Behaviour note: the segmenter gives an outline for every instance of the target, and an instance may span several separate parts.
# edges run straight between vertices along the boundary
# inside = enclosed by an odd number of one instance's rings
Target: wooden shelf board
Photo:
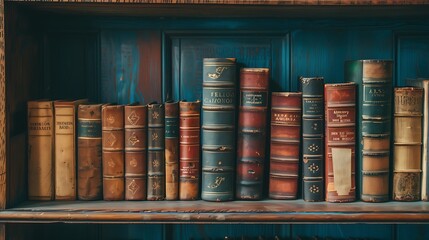
[[[301,200],[285,201],[266,200],[253,202],[241,201],[224,202],[186,201],[120,201],[116,202],[98,201],[85,202],[81,201],[63,202],[56,201],[48,202],[26,202],[16,207],[9,209],[0,212],[0,222],[56,222],[79,223],[85,222],[104,223],[232,223],[236,222],[245,223],[323,223],[327,222],[350,223],[362,222],[375,223],[390,223],[429,222],[429,202],[409,202],[366,203],[362,202],[344,203],[328,203],[324,202],[312,203]]]
[[[13,5],[25,7],[34,10],[51,13],[79,15],[98,16],[156,17],[159,18],[174,17],[225,18],[238,18],[242,17],[259,18],[366,18],[372,17],[395,18],[423,18],[429,16],[429,2],[422,3],[418,1],[401,4],[397,3],[393,4],[384,4],[380,3],[366,4],[295,4],[292,2],[289,4],[252,4],[241,2],[235,4],[220,1],[208,4],[203,2],[190,4],[182,3],[167,4],[162,2],[158,3],[148,3],[148,1],[143,1],[132,3],[125,1],[110,2],[102,1],[82,2],[78,1],[62,2],[54,1],[50,0],[41,2],[39,1],[9,1],[4,2],[6,6]],[[313,1],[316,3],[324,1]]]

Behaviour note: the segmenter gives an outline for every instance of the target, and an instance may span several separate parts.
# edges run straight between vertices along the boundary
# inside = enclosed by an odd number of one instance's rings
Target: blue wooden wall
[[[327,82],[343,82],[345,60],[360,59],[393,59],[395,63],[395,85],[403,86],[406,78],[429,77],[429,22],[425,19],[382,20],[378,19],[194,19],[108,19],[82,23],[90,34],[81,34],[77,21],[73,19],[74,32],[60,33],[48,36],[49,50],[46,73],[51,84],[51,95],[58,96],[77,97],[84,95],[101,102],[117,102],[123,104],[134,102],[148,103],[152,101],[163,101],[168,98],[192,100],[201,99],[202,67],[202,57],[236,57],[241,67],[269,67],[271,71],[271,91],[299,91],[298,76],[323,76]],[[383,239],[429,239],[429,225],[423,224],[284,224],[276,225],[254,224],[199,224],[97,225],[97,239],[222,239],[226,236],[237,239],[262,236],[272,240],[276,235],[282,239],[295,239],[299,237],[314,237]],[[67,23],[47,22],[46,27],[51,32],[68,26]],[[74,232],[72,228],[61,226],[66,231]],[[76,84],[71,84],[70,78],[76,79]],[[65,43],[68,47],[62,50]]]

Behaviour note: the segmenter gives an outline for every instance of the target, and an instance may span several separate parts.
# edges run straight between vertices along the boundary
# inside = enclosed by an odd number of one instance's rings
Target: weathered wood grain
[[[137,202],[108,202],[104,201],[84,202],[79,201],[69,202],[27,202],[17,207],[0,212],[0,222],[70,222],[79,223],[83,222],[100,223],[224,223],[308,223],[333,222],[350,223],[364,222],[369,223],[373,222],[382,223],[403,223],[407,222],[429,223],[429,205],[424,202],[417,202],[403,203],[391,202],[375,204],[360,202],[342,204],[321,202],[315,203],[304,202],[303,200],[283,201],[266,200],[255,202],[238,201],[219,203],[196,201],[176,201],[154,202],[145,201]]]

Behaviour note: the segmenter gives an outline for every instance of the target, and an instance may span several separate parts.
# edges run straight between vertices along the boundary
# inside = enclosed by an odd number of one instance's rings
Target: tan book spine
[[[177,200],[179,196],[179,103],[171,101],[165,103],[165,163],[166,193],[166,200]]]
[[[399,201],[415,201],[420,200],[421,164],[422,138],[422,107],[423,89],[411,87],[405,87],[401,88],[395,88],[394,95],[395,99],[394,106],[394,160],[393,187],[393,199]]]
[[[54,153],[54,131],[53,120],[54,116],[53,109],[53,103],[50,101],[30,101],[27,106],[28,108],[28,200],[54,200]]]
[[[103,196],[104,200],[124,200],[125,195],[124,188],[125,184],[124,173],[124,106],[120,105],[107,105],[102,105],[102,146],[103,152],[102,156],[103,174]]]
[[[127,105],[124,107],[125,117],[124,121],[125,123],[125,200],[145,200],[147,193],[147,153],[147,105]]]
[[[79,103],[84,103],[86,100],[79,100],[75,101],[54,101],[55,123],[55,190],[55,200],[76,200],[76,132],[75,128],[76,118],[76,110]]]

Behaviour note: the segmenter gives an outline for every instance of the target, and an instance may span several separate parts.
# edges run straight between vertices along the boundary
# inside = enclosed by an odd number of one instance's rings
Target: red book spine
[[[271,128],[270,151],[269,197],[273,199],[296,199],[298,191],[299,159],[300,159],[301,132],[302,100],[302,93],[280,92],[273,92],[271,104]]]
[[[327,202],[348,202],[355,201],[356,196],[355,173],[355,148],[356,104],[356,85],[353,83],[344,83],[342,84],[325,84],[325,137],[326,135],[325,144],[325,197]]]

